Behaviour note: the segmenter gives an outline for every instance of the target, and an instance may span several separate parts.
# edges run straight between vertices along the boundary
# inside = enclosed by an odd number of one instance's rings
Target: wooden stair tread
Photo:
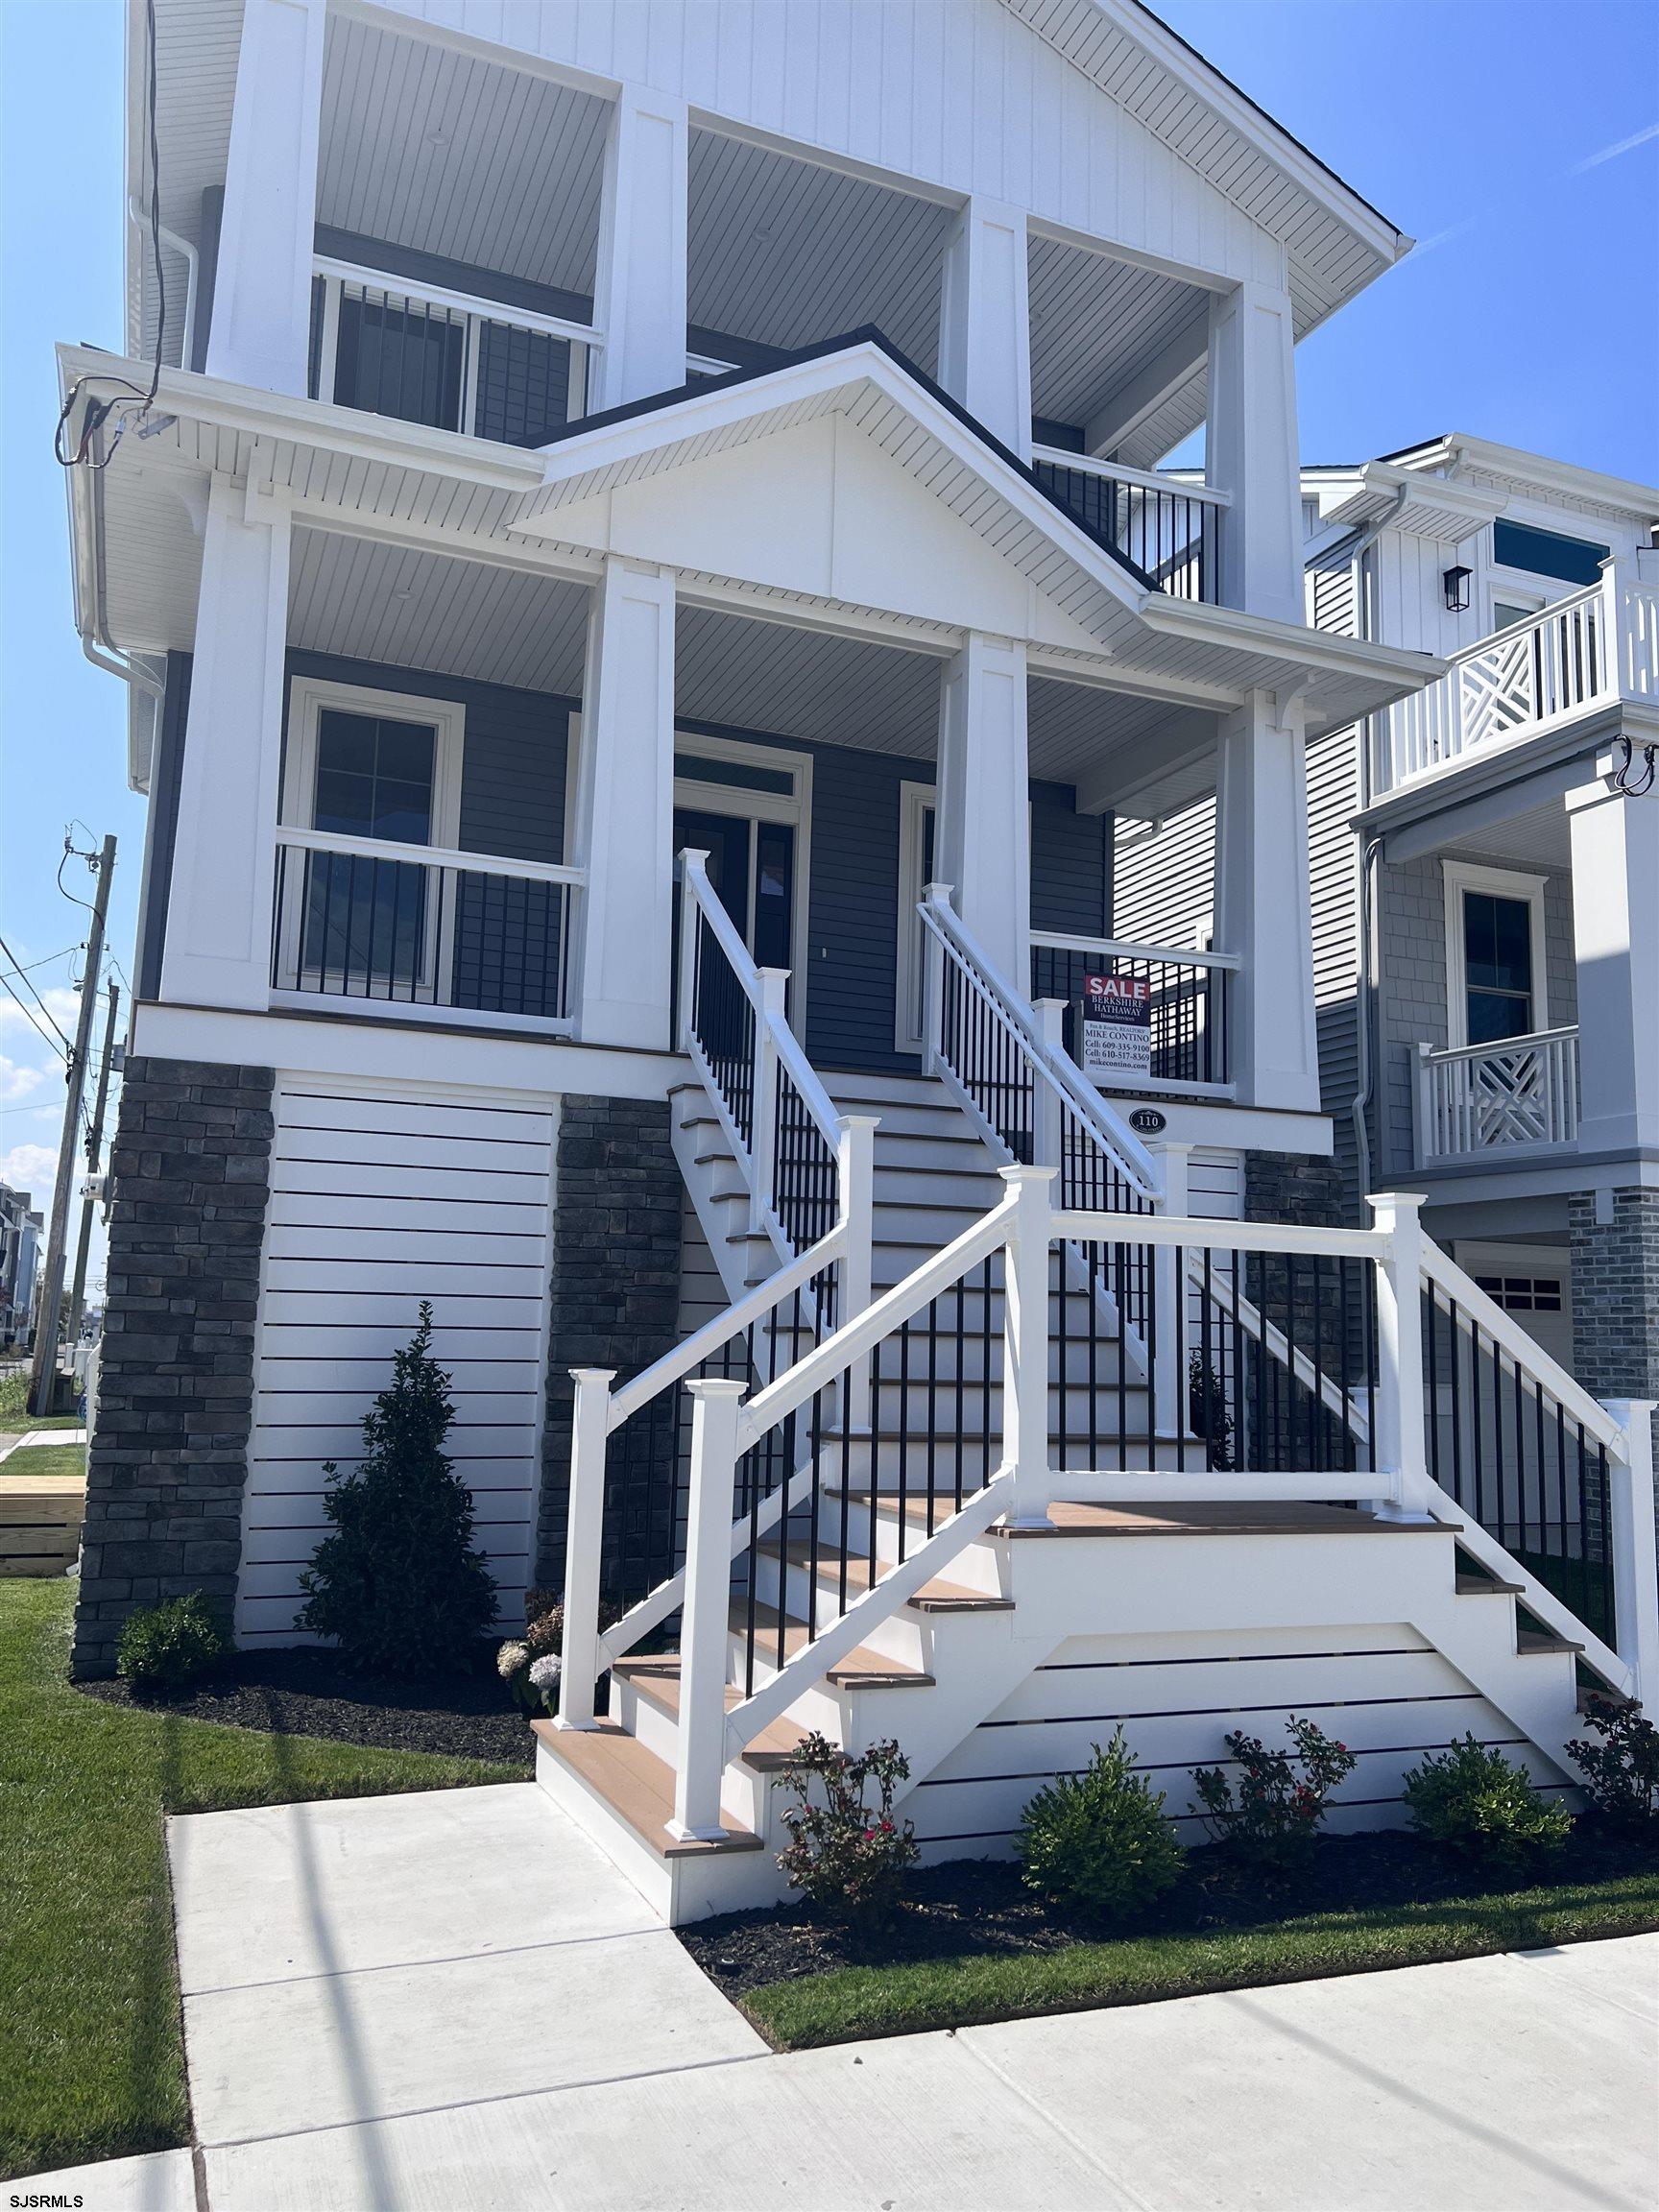
[[[613,1670],[613,1673],[626,1677],[639,1694],[678,1719],[682,1688],[681,1654],[669,1653],[639,1660],[622,1660]],[[751,1741],[740,1756],[750,1765],[762,1769],[781,1767],[804,1740],[807,1732],[782,1716]],[[725,1697],[729,1713],[743,1701],[741,1688],[735,1684],[727,1684]]]
[[[922,1611],[1013,1610],[1013,1599],[990,1595],[936,1576],[918,1588],[904,1602]],[[851,1552],[847,1557],[847,1586],[850,1594],[863,1595],[879,1579],[866,1555]],[[841,1553],[819,1545],[817,1556],[820,1579],[838,1584]],[[800,1567],[810,1565],[812,1549],[806,1540],[793,1540],[786,1548],[790,1565]],[[777,1560],[781,1554],[777,1544],[762,1544],[759,1548],[762,1554]],[[945,1507],[938,1516],[940,1527],[950,1517],[950,1507]],[[889,1568],[897,1563],[877,1560],[877,1568]]]
[[[1055,1503],[1048,1507],[1048,1525],[1032,1527],[993,1527],[989,1533],[996,1537],[1150,1536],[1258,1533],[1269,1534],[1449,1533],[1453,1525],[1385,1521],[1374,1515],[1334,1505],[1312,1503],[1241,1501],[1237,1504],[1218,1503]]]
[[[1582,1644],[1560,1637],[1549,1630],[1521,1628],[1517,1632],[1517,1651],[1523,1654],[1532,1654],[1551,1652],[1582,1653],[1585,1647]]]
[[[541,1744],[569,1769],[654,1851],[665,1860],[763,1848],[761,1838],[723,1818],[720,1839],[680,1839],[669,1834],[667,1823],[673,1812],[674,1777],[672,1769],[637,1740],[613,1722],[600,1722],[590,1729],[562,1729],[549,1719],[537,1719],[531,1725]]]
[[[1515,1582],[1491,1579],[1483,1575],[1459,1573],[1455,1578],[1455,1592],[1459,1595],[1509,1594],[1524,1595],[1525,1585]]]
[[[876,1683],[891,1686],[919,1687],[931,1686],[935,1677],[861,1645],[854,1647],[825,1672],[825,1679],[839,1686],[866,1686]],[[768,1665],[777,1664],[779,1616],[773,1607],[757,1601],[754,1609],[757,1655]],[[786,1660],[804,1648],[810,1640],[805,1621],[786,1617],[783,1623],[783,1652]],[[735,1599],[729,1619],[733,1633],[746,1634],[748,1609],[746,1599]]]

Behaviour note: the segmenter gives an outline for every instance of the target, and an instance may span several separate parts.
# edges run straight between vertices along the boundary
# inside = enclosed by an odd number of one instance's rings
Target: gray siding
[[[1357,844],[1350,823],[1358,804],[1358,728],[1351,725],[1310,742],[1307,753],[1310,823],[1310,876],[1317,1033],[1323,1110],[1333,1117],[1336,1163],[1347,1206],[1357,1218],[1358,1196],[1358,1148],[1350,1110],[1359,1083],[1357,1019],[1358,917],[1355,875]]]
[[[1113,861],[1112,934],[1118,939],[1177,948],[1195,948],[1214,917],[1215,800],[1212,794],[1171,817],[1156,834],[1147,837],[1143,826],[1127,821],[1118,824]]]
[[[1443,858],[1454,858],[1500,868],[1506,863],[1474,850],[1459,850],[1381,869],[1379,888],[1379,1027],[1382,1043],[1379,1073],[1381,1136],[1374,1171],[1392,1179],[1410,1171],[1413,1160],[1413,1065],[1417,1041],[1444,1049],[1449,1041],[1447,934]],[[1575,1023],[1577,1014],[1570,874],[1559,872],[1547,876],[1545,897],[1546,982],[1550,1026]]]
[[[174,858],[193,656],[173,651],[166,659],[165,692],[156,720],[155,753],[151,769],[149,805],[137,940],[137,997],[149,999],[159,998],[164,942]]]

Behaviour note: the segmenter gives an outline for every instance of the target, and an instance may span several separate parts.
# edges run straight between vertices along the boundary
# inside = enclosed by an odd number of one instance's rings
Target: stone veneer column
[[[96,1425],[90,1450],[72,1669],[80,1678],[112,1674],[121,1624],[132,1610],[199,1589],[229,1612],[235,1600],[241,1544],[241,1513],[252,1407],[254,1329],[274,1126],[272,1069],[135,1057],[127,1064],[111,1165],[113,1203]]]
[[[683,1181],[673,1153],[667,1102],[565,1095],[561,1102],[558,1135],[547,1375],[536,1582],[556,1589],[563,1583],[573,1394],[571,1367],[613,1367],[624,1382],[674,1347],[679,1338]],[[607,1565],[626,1531],[637,1540],[644,1534],[652,1500],[609,1500],[606,1523]],[[666,1501],[672,1486],[661,1484],[657,1495]],[[655,1530],[654,1545],[668,1532]]]
[[[1630,1188],[1600,1196],[1591,1193],[1573,1194],[1569,1202],[1575,1377],[1596,1399],[1629,1398],[1659,1400],[1659,1190]],[[1659,1455],[1659,1417],[1655,1418],[1655,1448]]]

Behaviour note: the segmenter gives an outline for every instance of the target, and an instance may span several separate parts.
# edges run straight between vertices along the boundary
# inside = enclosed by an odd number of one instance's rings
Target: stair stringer
[[[686,1121],[677,1097],[672,1112],[671,1141],[675,1158],[729,1304],[738,1304],[749,1288],[750,1246],[730,1241],[733,1223],[739,1211],[722,1191],[722,1186],[741,1181],[741,1169],[723,1132],[712,1121]],[[700,1099],[704,1096],[699,1087],[679,1094]],[[720,1157],[699,1163],[699,1154],[713,1151]],[[774,1259],[765,1271],[771,1273],[778,1262]]]

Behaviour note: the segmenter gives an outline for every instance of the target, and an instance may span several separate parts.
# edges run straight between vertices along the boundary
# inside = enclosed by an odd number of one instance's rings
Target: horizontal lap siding
[[[1095,937],[1107,931],[1111,902],[1110,870],[1110,816],[1078,814],[1072,786],[1047,782],[1033,784],[1031,792],[1031,925],[1035,929]]]
[[[245,1643],[293,1642],[301,1575],[323,1533],[323,1462],[357,1463],[363,1413],[390,1379],[392,1354],[410,1339],[422,1297],[434,1305],[436,1356],[451,1376],[456,1417],[447,1449],[474,1496],[476,1539],[499,1583],[504,1622],[518,1616],[530,1564],[546,1316],[555,1112],[551,1098],[500,1105],[444,1094],[279,1077],[262,1287],[237,1626]]]
[[[1214,797],[1208,796],[1171,817],[1164,827],[1149,835],[1143,826],[1127,819],[1118,825],[1114,856],[1112,935],[1120,940],[1185,950],[1198,948],[1201,933],[1213,926],[1216,829]]]
[[[1153,1658],[1137,1654],[1134,1640],[1076,1639],[1061,1647],[913,1792],[904,1807],[930,1857],[1006,1855],[1014,1846],[1023,1806],[1055,1774],[1079,1771],[1121,1721],[1131,1750],[1187,1843],[1206,1839],[1191,1809],[1193,1767],[1231,1764],[1224,1738],[1235,1730],[1279,1744],[1289,1714],[1310,1718],[1358,1755],[1356,1768],[1332,1796],[1331,1826],[1338,1830],[1403,1825],[1402,1777],[1430,1751],[1468,1733],[1502,1747],[1549,1786],[1560,1782],[1512,1724],[1410,1626],[1385,1624],[1370,1629],[1256,1631],[1220,1640],[1178,1639]]]

